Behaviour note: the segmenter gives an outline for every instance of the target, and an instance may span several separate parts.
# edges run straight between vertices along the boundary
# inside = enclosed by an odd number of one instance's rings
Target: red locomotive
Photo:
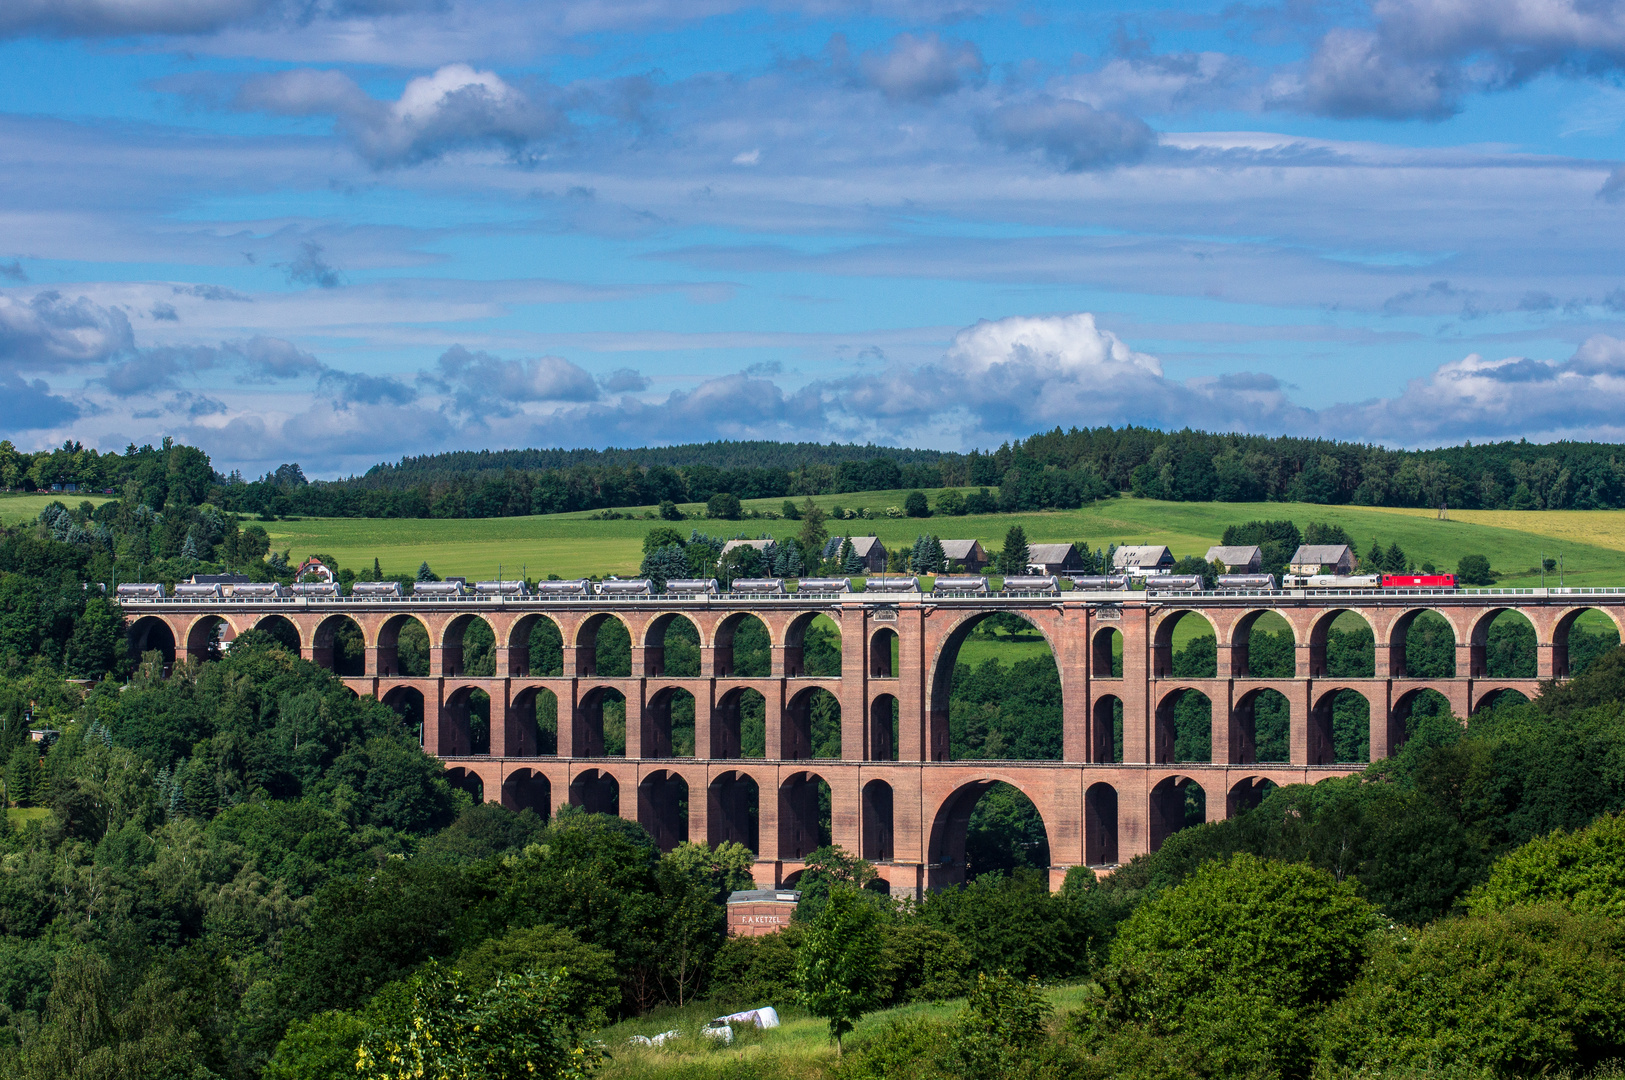
[[[1456,587],[1456,578],[1454,574],[1430,574],[1400,575],[1384,574],[1381,583],[1383,589],[1399,588],[1404,589],[1452,589]]]

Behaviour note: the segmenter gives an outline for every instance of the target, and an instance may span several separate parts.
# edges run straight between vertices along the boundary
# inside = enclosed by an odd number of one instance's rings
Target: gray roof
[[[1071,555],[1076,555],[1075,545],[1071,543],[1062,544],[1030,544],[1028,548],[1028,563],[1033,564],[1058,564],[1063,562]]]
[[[1161,545],[1129,545],[1117,548],[1113,556],[1113,564],[1116,568],[1157,566],[1174,560],[1168,547]]]
[[[1261,550],[1259,546],[1213,546],[1207,550],[1205,559],[1209,562],[1219,561],[1228,566],[1249,565],[1253,562],[1261,559]]]
[[[740,547],[752,547],[759,551],[763,551],[768,547],[776,543],[773,539],[750,540],[746,539],[736,539],[725,542],[721,554],[725,554],[734,549]]]
[[[1294,554],[1291,560],[1291,564],[1335,564],[1346,557],[1352,558],[1353,554],[1349,545],[1302,545]]]
[[[778,901],[793,902],[799,901],[801,894],[799,890],[781,889],[777,890],[767,889],[743,890],[731,892],[726,902],[731,903],[764,902]]]
[[[878,537],[874,536],[855,536],[850,538],[855,552],[859,557],[866,557],[875,546],[880,544]],[[823,557],[830,558],[837,554],[846,536],[830,536],[824,548]],[[884,550],[883,544],[880,550]]]
[[[977,554],[977,550],[980,546],[979,541],[974,539],[966,540],[945,540],[941,541],[945,556],[951,560],[963,561]],[[985,550],[981,554],[985,555]]]

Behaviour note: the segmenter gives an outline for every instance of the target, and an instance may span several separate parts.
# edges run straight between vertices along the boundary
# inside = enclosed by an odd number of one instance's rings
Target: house
[[[1328,574],[1351,574],[1356,566],[1356,557],[1348,545],[1304,545],[1299,547],[1291,558],[1290,567],[1292,573],[1303,575]]]
[[[957,566],[968,573],[978,573],[987,567],[990,561],[989,555],[977,539],[967,540],[941,540],[942,548],[950,566]]]
[[[1204,558],[1210,564],[1216,562],[1223,564],[1229,573],[1255,573],[1260,571],[1262,562],[1261,547],[1256,546],[1213,546],[1208,549]]]
[[[722,549],[721,554],[724,558],[732,550],[739,547],[749,547],[765,553],[766,549],[777,542],[772,539],[760,539],[756,540],[742,539],[734,539],[726,542]]]
[[[1081,572],[1083,568],[1082,558],[1073,543],[1063,544],[1030,544],[1028,548],[1028,568],[1031,572],[1045,574],[1060,574]]]
[[[1175,559],[1168,547],[1156,545],[1130,545],[1117,548],[1113,554],[1113,570],[1135,576],[1142,576],[1169,572],[1174,565]]]
[[[886,569],[887,551],[877,537],[873,536],[850,537],[854,551],[863,562],[864,568],[863,573],[884,573]],[[822,559],[831,559],[836,557],[847,537],[831,536],[826,543],[822,553]]]

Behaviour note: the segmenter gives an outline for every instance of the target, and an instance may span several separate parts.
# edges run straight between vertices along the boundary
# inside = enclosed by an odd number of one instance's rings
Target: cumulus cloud
[[[323,245],[308,241],[301,243],[299,254],[283,268],[289,284],[306,284],[325,289],[336,288],[341,282],[341,274],[326,261]]]
[[[174,305],[162,302],[155,302],[150,309],[150,315],[154,320],[163,321],[179,321],[179,315]]]
[[[459,408],[466,412],[496,415],[512,415],[522,404],[542,402],[576,402],[595,401],[601,396],[598,384],[588,372],[568,360],[554,356],[517,360],[505,360],[483,351],[471,351],[459,345],[447,350],[438,360],[437,373],[442,385],[452,393]]]
[[[997,108],[984,121],[984,136],[1017,151],[1038,150],[1064,170],[1074,172],[1107,168],[1139,160],[1153,145],[1156,137],[1150,128],[1136,117],[1097,108],[1079,100],[1045,97]]]
[[[324,364],[312,354],[283,339],[256,335],[247,342],[226,347],[242,359],[251,375],[264,380],[285,380],[328,371]]]
[[[67,399],[51,393],[51,388],[42,380],[26,380],[14,372],[0,372],[0,429],[21,431],[46,429],[78,419],[81,414],[80,408]]]
[[[651,384],[650,380],[639,372],[630,368],[621,368],[613,371],[607,375],[599,378],[599,384],[606,393],[616,394],[640,392],[648,389]]]
[[[904,32],[896,36],[885,49],[864,52],[857,58],[856,69],[861,82],[895,101],[922,101],[953,93],[963,86],[979,84],[985,76],[986,66],[977,47],[971,42],[943,40],[936,32],[917,37]]]
[[[1439,119],[1459,112],[1462,95],[1470,91],[1516,87],[1550,71],[1611,72],[1625,66],[1625,5],[1591,0],[1378,0],[1372,6],[1372,28],[1337,27],[1327,32],[1302,72],[1277,84],[1278,96],[1308,110],[1332,116]]]
[[[13,259],[10,263],[0,263],[0,276],[19,283],[28,281],[28,275],[18,260]]]
[[[105,362],[133,348],[133,336],[129,320],[121,310],[101,306],[84,297],[69,301],[56,291],[43,291],[27,301],[0,293],[0,361],[24,368],[53,368]]]
[[[337,402],[342,405],[407,405],[419,398],[418,391],[395,377],[346,372],[335,369],[325,369],[321,377],[322,387],[337,391]]]
[[[381,101],[368,96],[350,77],[340,72],[301,69],[254,77],[243,84],[234,101],[236,108],[292,116],[331,116],[362,157],[377,169],[393,168],[431,161],[457,149],[497,145],[518,158],[538,143],[563,132],[567,125],[561,111],[513,86],[494,73],[460,63],[445,65],[431,74],[410,80],[397,101]]]

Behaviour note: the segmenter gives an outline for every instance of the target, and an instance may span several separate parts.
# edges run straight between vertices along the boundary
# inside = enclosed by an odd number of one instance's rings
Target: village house
[[[1206,561],[1211,564],[1217,562],[1225,566],[1226,570],[1232,574],[1255,573],[1260,571],[1262,563],[1262,554],[1260,546],[1214,546],[1209,548],[1205,556]]]

